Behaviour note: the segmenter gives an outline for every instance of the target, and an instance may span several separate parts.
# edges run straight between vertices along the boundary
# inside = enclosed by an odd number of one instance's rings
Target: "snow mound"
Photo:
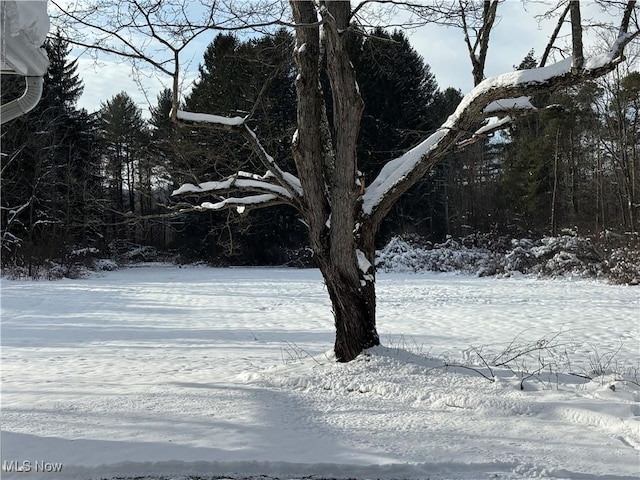
[[[540,277],[551,277],[607,278],[614,283],[623,283],[635,285],[640,283],[640,251],[627,247],[607,249],[596,244],[591,239],[573,234],[566,234],[556,237],[544,237],[538,240],[526,239],[493,239],[475,235],[458,240],[451,238],[440,244],[431,245],[427,242],[420,242],[395,236],[383,249],[377,251],[376,267],[385,272],[422,272],[426,271],[474,274],[480,276],[511,276],[515,274],[522,274]]]
[[[479,273],[489,266],[495,258],[495,254],[485,248],[469,247],[453,239],[449,239],[444,243],[435,245],[431,247],[422,247],[406,240],[401,237],[393,237],[383,249],[377,252],[376,267],[386,272],[417,272],[421,271]]]

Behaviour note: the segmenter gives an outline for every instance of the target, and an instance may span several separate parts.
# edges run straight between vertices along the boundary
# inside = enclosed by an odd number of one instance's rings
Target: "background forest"
[[[72,276],[85,266],[111,268],[118,262],[165,258],[180,262],[203,261],[219,265],[313,265],[306,243],[306,228],[293,209],[286,206],[252,212],[246,216],[195,209],[182,198],[174,200],[170,193],[181,184],[215,180],[241,170],[261,170],[240,137],[209,129],[175,124],[169,119],[172,91],[158,92],[157,103],[146,116],[125,91],[104,101],[99,111],[91,113],[76,107],[84,86],[66,40],[57,34],[45,44],[51,62],[41,103],[30,113],[2,127],[2,176],[1,243],[3,271],[32,276]],[[564,234],[589,238],[589,250],[603,256],[613,246],[622,248],[636,265],[640,209],[640,73],[622,64],[614,73],[599,80],[532,100],[539,112],[518,118],[509,128],[447,157],[398,202],[383,224],[377,243],[380,249],[398,235],[422,245],[460,238],[463,245],[474,243],[497,248],[507,239],[536,239]],[[365,107],[358,152],[364,182],[373,178],[383,165],[435,130],[463,98],[461,92],[438,84],[427,63],[415,52],[403,32],[379,29],[364,35],[351,33],[350,49]],[[254,112],[250,124],[282,166],[293,168],[290,146],[295,127],[295,68],[292,57],[293,37],[285,30],[245,41],[231,34],[219,34],[206,49],[195,84],[184,100],[186,110],[234,116]],[[22,78],[2,76],[2,103],[16,97],[23,89]],[[536,67],[536,55],[532,50],[515,69]]]

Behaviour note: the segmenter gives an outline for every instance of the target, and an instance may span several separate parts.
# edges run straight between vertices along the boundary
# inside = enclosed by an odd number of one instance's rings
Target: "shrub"
[[[580,237],[572,231],[556,237],[544,237],[538,240],[494,238],[473,235],[458,240],[451,238],[440,244],[431,245],[427,242],[420,243],[416,238],[395,237],[382,249],[376,252],[376,267],[382,271],[409,272],[429,271],[471,273],[479,276],[510,275],[517,273],[546,277],[575,276],[585,278],[597,278],[606,277],[615,283],[640,284],[640,251],[629,247],[610,249],[603,248],[588,237]]]

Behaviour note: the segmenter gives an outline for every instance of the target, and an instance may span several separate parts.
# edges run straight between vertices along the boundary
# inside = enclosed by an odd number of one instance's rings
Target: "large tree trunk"
[[[291,0],[291,7],[296,22],[297,44],[294,56],[299,69],[296,83],[298,98],[298,131],[293,146],[293,155],[304,191],[302,211],[309,229],[310,241],[332,302],[336,331],[335,353],[338,361],[347,362],[353,360],[365,349],[379,344],[375,323],[375,275],[373,265],[375,230],[360,231],[357,224],[361,209],[362,185],[358,181],[357,160],[357,142],[364,105],[357,86],[355,74],[342,38],[349,25],[350,2],[322,2],[324,7],[318,10],[314,2]],[[319,75],[323,48],[326,53],[326,71],[330,84],[332,104],[332,122],[328,122]],[[319,11],[324,23],[324,39],[322,44],[317,25]]]
[[[367,238],[366,245],[356,245],[361,237],[356,235],[350,244],[343,244],[339,248],[345,252],[352,251],[351,260],[348,264],[338,263],[332,260],[325,261],[322,255],[318,257],[318,263],[326,284],[332,305],[336,330],[336,336],[334,350],[337,361],[346,362],[353,360],[364,350],[380,344],[376,328],[375,271],[373,265],[374,251],[372,237]]]
[[[337,361],[348,362],[354,359],[364,350],[380,344],[376,328],[375,309],[375,283],[366,281],[365,285],[355,284],[347,278],[336,268],[328,268],[323,274],[332,305],[335,322],[336,334],[334,349]]]

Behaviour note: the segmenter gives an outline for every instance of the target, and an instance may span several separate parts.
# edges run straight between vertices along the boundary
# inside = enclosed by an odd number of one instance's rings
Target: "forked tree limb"
[[[473,126],[482,116],[483,109],[492,102],[505,98],[513,98],[521,96],[531,96],[599,77],[614,70],[622,60],[625,46],[639,35],[640,31],[631,33],[623,32],[607,54],[598,56],[584,62],[585,68],[579,70],[572,67],[571,58],[557,64],[542,68],[509,73],[485,80],[464,97],[458,108],[442,127],[426,140],[403,155],[387,163],[378,176],[368,187],[363,196],[363,215],[366,222],[371,222],[375,229],[400,197],[432,168],[443,155],[455,147],[465,132],[473,131]]]
[[[244,138],[251,149],[269,173],[277,182],[278,186],[284,189],[286,199],[291,205],[300,210],[303,193],[300,180],[294,175],[283,170],[272,156],[268,153],[259,140],[256,134],[246,123],[247,117],[223,117],[214,115],[202,114],[195,114],[188,112],[176,111],[176,118],[179,123],[187,125],[218,130],[230,130],[240,134]],[[184,192],[177,192],[176,196]]]
[[[483,79],[487,54],[488,53],[490,34],[496,19],[499,0],[486,0],[483,2],[482,23],[476,34],[475,42],[471,44],[470,33],[471,27],[467,21],[467,12],[466,3],[461,0],[459,0],[460,13],[464,38],[466,44],[472,66],[472,71],[474,82],[474,86],[478,85]]]

